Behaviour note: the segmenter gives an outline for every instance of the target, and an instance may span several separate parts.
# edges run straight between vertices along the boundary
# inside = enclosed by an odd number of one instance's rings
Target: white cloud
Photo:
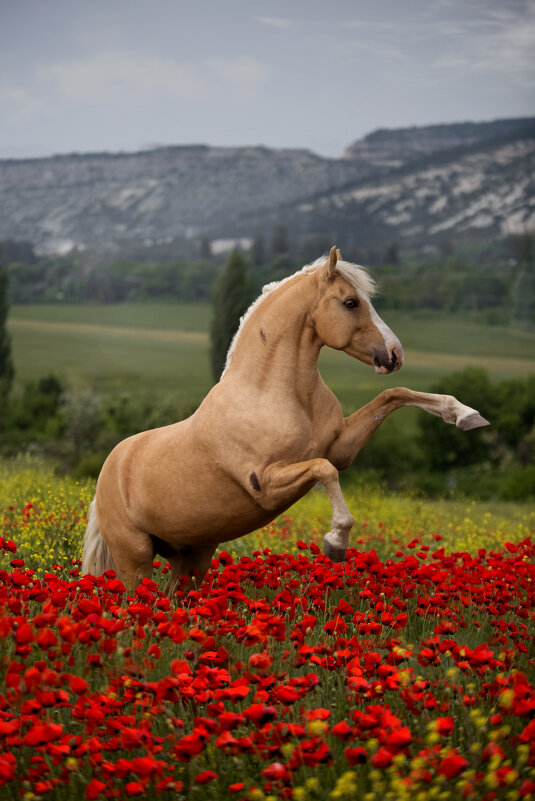
[[[116,104],[121,107],[164,97],[194,103],[207,100],[224,90],[239,99],[249,99],[254,96],[259,86],[265,81],[268,71],[260,61],[249,57],[238,57],[200,60],[195,62],[178,62],[172,59],[151,55],[123,51],[95,54],[76,60],[51,65],[38,69],[37,78],[41,84],[47,85],[65,99],[84,104]]]
[[[226,85],[236,98],[246,100],[253,98],[259,86],[264,83],[268,75],[268,71],[264,64],[254,59],[246,57],[238,57],[231,59],[212,59],[207,62],[214,72]]]
[[[535,9],[533,6],[528,14],[520,15],[501,16],[500,23],[480,42],[480,46],[476,48],[477,59],[476,68],[481,71],[500,73],[505,73],[528,84],[535,84],[535,60],[533,56],[535,49]]]
[[[207,87],[195,68],[188,64],[180,64],[171,59],[148,55],[138,55],[126,52],[112,52],[91,55],[77,60],[55,64],[38,69],[37,76],[40,81],[51,86],[64,98],[83,103],[110,103],[117,102],[123,104],[143,100],[154,94],[165,95],[190,101],[194,101],[204,96]]]
[[[427,73],[438,70],[431,80],[467,79],[470,74],[485,73],[498,76],[526,85],[531,85],[535,80],[535,5],[511,1],[511,6],[495,7],[485,0],[466,5],[463,13],[459,14],[458,0],[438,0],[428,6],[427,11],[417,19],[410,15],[404,20],[350,19],[342,26],[355,33],[354,52],[367,50],[388,61],[403,60],[417,62],[425,61]]]
[[[437,47],[437,52],[432,65],[442,71],[444,78],[448,75],[453,78],[478,74],[488,74],[491,81],[493,75],[501,79],[510,80],[512,85],[535,85],[535,61],[532,56],[535,51],[535,14],[521,16],[504,12],[496,12],[481,20],[468,20],[455,35],[451,34],[445,48]],[[453,39],[456,48],[451,47]]]
[[[260,23],[264,25],[281,29],[288,30],[295,28],[295,22],[289,19],[283,18],[267,17],[261,16],[256,18]]]
[[[23,124],[29,122],[38,113],[42,111],[44,104],[43,100],[39,97],[23,88],[15,86],[11,86],[7,83],[0,84],[0,106],[3,108],[2,115],[4,125],[10,125]]]

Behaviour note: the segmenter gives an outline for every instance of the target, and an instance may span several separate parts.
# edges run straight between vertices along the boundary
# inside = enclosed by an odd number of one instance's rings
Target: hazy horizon
[[[215,145],[209,142],[200,142],[160,143],[149,144],[140,147],[94,150],[71,150],[51,153],[43,155],[15,156],[0,156],[0,161],[22,161],[47,158],[77,156],[106,155],[133,155],[153,150],[173,148],[213,148],[230,149],[253,148],[265,148],[269,150],[298,150],[308,151],[322,158],[335,159],[343,157],[343,151],[339,156],[322,154],[305,147],[297,145],[289,147],[279,147],[267,145],[261,142],[235,144]],[[442,125],[451,125],[471,123],[482,124],[505,120],[535,119],[535,115],[526,115],[526,117],[498,118],[486,120],[456,120],[446,123],[441,122],[418,125],[412,125],[400,127],[385,127],[366,132],[363,136],[348,142],[344,148],[365,137],[380,130],[409,130],[413,128],[438,127]]]

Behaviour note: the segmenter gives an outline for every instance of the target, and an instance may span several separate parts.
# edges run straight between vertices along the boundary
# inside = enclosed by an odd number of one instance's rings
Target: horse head
[[[351,356],[367,364],[373,365],[377,373],[386,374],[399,370],[403,363],[403,349],[397,337],[378,315],[370,300],[370,295],[373,290],[373,281],[363,269],[343,261],[339,250],[333,247],[324,266],[317,271],[319,291],[317,301],[312,313],[312,317],[316,332],[323,344],[338,350],[342,350]]]

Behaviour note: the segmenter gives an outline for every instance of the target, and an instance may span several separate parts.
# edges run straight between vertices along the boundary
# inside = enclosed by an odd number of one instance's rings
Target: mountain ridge
[[[346,148],[344,158],[330,160],[304,148],[273,149],[265,146],[217,147],[202,144],[168,145],[136,152],[61,154],[44,158],[0,160],[0,238],[32,241],[38,248],[52,252],[71,248],[116,249],[133,242],[158,243],[184,239],[251,236],[257,230],[269,235],[269,227],[285,223],[290,239],[320,234],[342,245],[358,240],[370,245],[399,240],[407,249],[418,250],[444,234],[477,240],[535,227],[535,117],[478,123],[458,123],[374,131]],[[472,212],[462,215],[462,199],[470,201]],[[444,227],[446,211],[460,220]],[[472,206],[483,203],[479,218]],[[389,186],[392,197],[379,200]]]

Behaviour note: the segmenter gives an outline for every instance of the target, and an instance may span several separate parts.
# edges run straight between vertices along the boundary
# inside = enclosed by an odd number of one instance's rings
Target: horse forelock
[[[375,282],[371,275],[363,268],[354,264],[340,260],[336,265],[336,271],[358,291],[362,293],[368,300],[375,294],[376,288]]]
[[[226,363],[221,378],[228,371],[239,339],[245,324],[263,301],[276,290],[298,276],[311,274],[326,264],[326,256],[322,256],[295,273],[279,281],[272,282],[264,286],[261,293],[249,307],[240,319],[240,323],[237,331],[233,338],[227,354]],[[375,281],[363,267],[338,259],[336,266],[336,271],[359,292],[369,299],[375,293]]]

